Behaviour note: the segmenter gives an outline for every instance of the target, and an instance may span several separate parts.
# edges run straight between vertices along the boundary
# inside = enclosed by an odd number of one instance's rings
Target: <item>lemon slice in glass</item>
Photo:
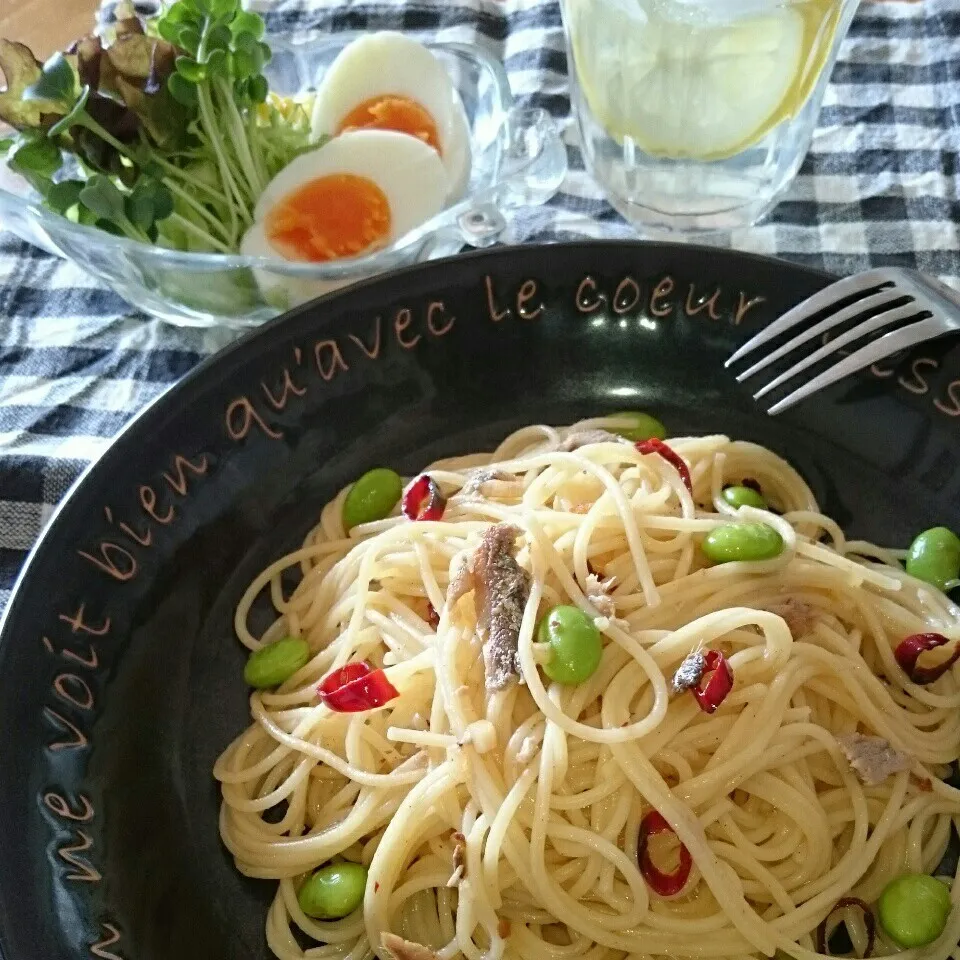
[[[730,4],[672,3],[672,16],[663,16],[664,3],[633,0],[568,0],[566,9],[579,81],[592,114],[610,136],[622,144],[628,136],[645,153],[672,158],[713,159],[729,157],[759,140],[799,106],[797,95],[809,73],[807,32],[803,16],[794,8],[768,6],[760,13],[755,3],[745,16],[717,17],[717,11],[730,10]]]

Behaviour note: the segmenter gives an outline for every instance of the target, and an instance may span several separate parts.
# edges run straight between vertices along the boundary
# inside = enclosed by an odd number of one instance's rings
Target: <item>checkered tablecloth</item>
[[[960,275],[960,8],[956,0],[925,0],[921,3],[864,3],[844,43],[812,149],[793,188],[767,224],[729,238],[735,247],[780,256],[841,274],[885,264],[908,265],[955,281]],[[0,231],[0,610],[30,546],[55,505],[85,465],[100,455],[129,417],[233,336],[230,332],[179,330],[131,311],[122,300],[77,269]],[[421,36],[480,44],[505,62],[516,97],[547,110],[563,125],[572,169],[558,197],[547,207],[521,220],[516,240],[633,235],[585,176],[569,114],[565,57],[558,0],[423,0],[329,3],[321,0],[280,0],[259,3],[271,31],[285,32],[307,27],[327,29],[402,29]]]

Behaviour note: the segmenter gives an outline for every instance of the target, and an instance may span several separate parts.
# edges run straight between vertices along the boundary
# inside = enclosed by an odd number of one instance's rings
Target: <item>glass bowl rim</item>
[[[45,208],[37,201],[12,192],[0,186],[0,199],[17,207],[34,218],[45,231],[52,231],[50,238],[57,249],[56,234],[71,236],[101,252],[122,252],[136,257],[155,258],[172,267],[191,268],[203,272],[244,269],[259,269],[278,275],[309,278],[334,279],[368,271],[393,255],[400,255],[408,248],[426,239],[431,232],[420,225],[387,247],[362,257],[319,263],[296,262],[276,257],[175,250],[108,233],[96,227],[75,223]],[[423,40],[428,48],[451,52],[474,62],[489,73],[494,81],[498,115],[504,119],[516,105],[503,62],[479,46],[453,41]],[[303,30],[290,33],[277,33],[266,36],[275,52],[279,49],[296,50],[307,46],[340,48],[370,31],[347,31],[328,33],[318,30]]]

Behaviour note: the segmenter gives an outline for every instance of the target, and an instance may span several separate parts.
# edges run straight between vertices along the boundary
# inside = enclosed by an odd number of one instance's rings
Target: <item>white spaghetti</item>
[[[301,548],[271,565],[250,585],[235,615],[238,637],[253,652],[291,635],[309,644],[309,660],[278,686],[253,691],[252,724],[221,756],[214,771],[222,786],[221,835],[244,875],[280,881],[265,935],[278,958],[435,960],[596,960],[784,956],[810,960],[822,954],[824,921],[843,922],[855,953],[929,960],[958,957],[960,884],[952,884],[944,917],[920,949],[892,933],[881,906],[875,946],[870,931],[880,893],[899,875],[934,873],[960,814],[960,791],[943,782],[960,753],[960,676],[951,668],[932,681],[905,673],[898,649],[905,636],[935,632],[949,642],[923,662],[941,660],[960,640],[960,612],[942,592],[906,574],[894,553],[846,539],[790,465],[763,447],[718,436],[670,439],[668,445],[689,467],[692,492],[674,463],[609,433],[624,422],[606,417],[563,428],[530,426],[509,436],[495,452],[439,462],[425,471],[447,499],[441,520],[410,520],[396,506],[386,518],[343,529],[344,490],[326,509]],[[335,920],[303,912],[303,886],[319,867],[358,863],[363,903]],[[350,713],[318,694],[318,684],[346,664],[363,662],[390,692],[382,706]],[[716,527],[760,523],[780,546],[777,556],[715,563],[703,544]],[[590,676],[553,682],[552,659],[595,627],[603,644],[599,665],[572,664]],[[537,627],[556,606],[579,608],[581,630],[565,648]],[[248,611],[267,589],[278,617],[262,637],[249,632]],[[747,481],[771,506],[731,505],[724,489]],[[303,577],[289,598],[280,586],[283,573],[298,566]],[[871,908],[833,910],[840,899],[853,896]]]

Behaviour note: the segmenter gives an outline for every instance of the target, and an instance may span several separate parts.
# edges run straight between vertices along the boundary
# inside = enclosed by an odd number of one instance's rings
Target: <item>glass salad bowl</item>
[[[221,325],[237,328],[255,326],[281,312],[331,290],[404,265],[454,254],[465,246],[482,247],[494,243],[506,231],[512,211],[544,203],[557,191],[566,171],[566,153],[553,122],[544,111],[516,106],[502,65],[481,50],[461,43],[426,43],[444,66],[463,103],[469,132],[471,163],[469,183],[463,198],[385,248],[359,258],[321,263],[292,262],[280,258],[177,251],[141,243],[73,222],[43,207],[31,186],[0,160],[0,226],[56,255],[68,258],[115,290],[133,305],[172,324],[203,327]],[[304,32],[284,37],[268,37],[274,57],[265,71],[273,93],[296,96],[315,88],[338,53],[359,34]]]

